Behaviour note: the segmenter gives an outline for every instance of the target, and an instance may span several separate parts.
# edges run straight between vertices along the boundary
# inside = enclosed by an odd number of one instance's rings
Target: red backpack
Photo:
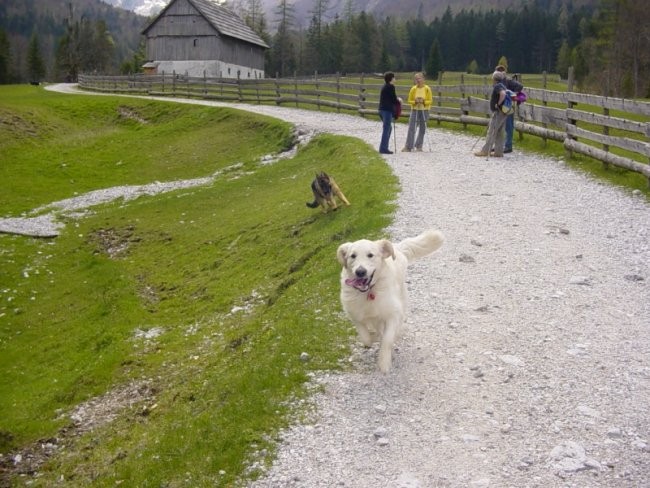
[[[400,101],[398,100],[397,100],[395,105],[394,106],[393,118],[396,120],[401,116],[402,110],[402,105]]]

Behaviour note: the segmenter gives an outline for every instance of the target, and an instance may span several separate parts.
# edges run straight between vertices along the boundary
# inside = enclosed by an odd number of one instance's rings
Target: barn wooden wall
[[[229,37],[221,36],[194,7],[185,0],[181,0],[174,3],[169,9],[147,32],[147,59],[152,60],[168,60],[172,61],[191,60],[218,60],[228,63],[246,66],[256,69],[264,70],[264,48]]]

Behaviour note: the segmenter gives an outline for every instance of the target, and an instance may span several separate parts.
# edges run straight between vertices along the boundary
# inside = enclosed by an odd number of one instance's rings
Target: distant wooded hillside
[[[83,55],[87,58],[107,57],[102,67],[108,72],[117,72],[121,63],[133,57],[138,50],[140,42],[140,32],[147,19],[130,11],[115,8],[99,0],[3,0],[0,4],[0,79],[1,83],[30,81],[30,56],[34,55],[32,46],[34,37],[45,69],[44,78],[52,80],[65,76],[56,62],[57,52],[60,42],[66,35],[73,41],[80,42],[79,49],[96,50]],[[103,50],[98,53],[95,48]],[[103,36],[101,40],[96,36]]]
[[[409,0],[267,0],[275,3],[271,20],[262,0],[228,0],[227,4],[272,48],[267,53],[265,71],[268,76],[321,73],[380,73],[384,71],[425,71],[430,80],[441,71],[459,71],[471,73],[489,73],[496,64],[508,64],[509,71],[530,73],[555,72],[565,77],[571,65],[581,89],[604,95],[624,97],[650,97],[650,11],[645,0],[460,0],[452,2]],[[73,0],[69,3],[52,0],[4,0],[0,5],[0,82],[72,79],[80,72],[108,74],[139,71],[145,56],[139,46],[140,32],[147,19],[124,10],[114,8],[98,0]],[[301,18],[297,11],[299,3],[311,5],[308,18]],[[443,5],[447,5],[441,14],[432,15]],[[128,3],[134,7],[138,0]],[[400,7],[399,13],[390,9]]]

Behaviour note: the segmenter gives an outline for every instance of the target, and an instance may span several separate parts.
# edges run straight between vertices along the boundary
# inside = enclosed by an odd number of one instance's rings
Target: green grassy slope
[[[8,455],[58,435],[60,448],[42,468],[36,486],[48,486],[61,478],[73,486],[112,486],[127,479],[131,486],[227,486],[240,476],[253,452],[272,447],[273,434],[287,423],[292,399],[303,397],[309,371],[342,367],[352,332],[338,305],[338,265],[334,254],[341,241],[380,234],[391,218],[398,181],[374,150],[351,138],[322,136],[314,140],[293,159],[262,166],[257,163],[259,156],[285,148],[291,136],[288,124],[231,110],[98,97],[66,97],[28,88],[17,89],[18,101],[2,105],[17,122],[0,130],[16,134],[2,149],[3,193],[13,197],[2,201],[0,214],[6,216],[90,189],[208,175],[237,161],[245,164],[222,175],[211,185],[97,207],[84,219],[69,220],[61,236],[50,241],[0,234],[0,452]],[[71,426],[69,414],[82,402],[130,384],[146,385],[147,395],[114,412],[116,419],[84,434]],[[353,205],[325,215],[304,205],[311,197],[309,183],[318,169],[334,174]],[[126,105],[149,123],[145,124],[116,115]],[[74,184],[61,174],[62,160],[75,170]],[[23,134],[26,125],[39,135]],[[41,182],[30,191],[32,178]]]

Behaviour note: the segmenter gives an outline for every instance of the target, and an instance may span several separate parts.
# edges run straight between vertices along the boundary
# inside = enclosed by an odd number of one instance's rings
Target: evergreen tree
[[[378,69],[380,72],[393,71],[403,71],[405,68],[405,61],[403,53],[407,49],[408,43],[408,38],[403,23],[398,23],[387,17],[378,28],[378,34],[381,47],[379,54],[379,64]]]
[[[277,26],[277,31],[273,38],[271,53],[270,70],[273,74],[277,73],[282,77],[289,75],[292,71],[296,69],[296,62],[291,32],[293,25],[295,12],[293,4],[286,0],[280,0],[275,11]]]
[[[84,60],[82,67],[83,71],[102,73],[108,73],[113,65],[113,57],[115,53],[115,42],[103,20],[98,20],[93,24],[87,22],[88,35],[90,44],[90,49],[85,51]]]
[[[120,69],[120,74],[125,75],[133,74],[142,72],[142,65],[144,64],[146,57],[146,45],[144,40],[141,40],[140,44],[137,50],[133,55],[131,59],[126,61],[121,64]]]
[[[479,72],[479,66],[476,60],[474,58],[469,64],[466,69],[466,72],[470,74],[478,74]]]
[[[500,16],[496,28],[495,36],[496,42],[496,48],[497,52],[503,51],[503,47],[506,39],[507,28],[504,16]]]
[[[650,13],[644,0],[601,0],[600,16],[597,23],[597,38],[604,50],[605,69],[597,72],[606,76],[606,80],[600,80],[601,85],[604,81],[618,96],[639,96],[642,91],[641,87],[645,84],[641,78],[650,76]]]
[[[382,44],[382,49],[380,54],[379,67],[379,71],[383,73],[391,70],[391,60],[386,46]]]
[[[362,54],[361,52],[360,41],[356,31],[357,18],[354,15],[345,26],[344,33],[344,39],[343,43],[344,47],[341,64],[341,70],[345,73],[356,73],[361,71],[360,67]]]
[[[11,46],[8,38],[4,30],[0,29],[0,84],[6,84],[11,83],[11,72],[10,68],[11,64]]]
[[[326,15],[329,9],[329,0],[314,0],[314,4],[313,8],[309,13],[312,15],[307,34],[306,53],[306,64],[303,69],[309,73],[319,70],[325,56],[323,38],[323,31]]]
[[[561,46],[557,56],[556,70],[560,75],[561,77],[565,78],[568,76],[568,72],[569,68],[572,64],[572,51],[569,46],[568,42],[564,40]]]
[[[380,51],[380,47],[377,27],[373,16],[368,15],[363,11],[357,16],[356,29],[359,41],[360,52],[365,54],[360,57],[359,69],[363,73],[369,73],[374,72],[379,59]]]
[[[568,39],[569,35],[569,16],[568,9],[566,4],[562,4],[558,17],[557,27],[560,34],[564,40]]]
[[[72,4],[69,5],[70,14],[65,23],[66,27],[65,33],[61,37],[58,43],[56,55],[56,64],[59,75],[65,80],[69,82],[77,82],[81,61],[80,63],[79,47],[80,37],[79,33],[80,27],[78,21],[74,21]]]
[[[91,21],[86,18],[82,18],[78,25],[78,39],[77,46],[79,61],[79,73],[90,73],[97,72],[95,61],[96,61],[96,55],[94,29]]]
[[[439,74],[442,70],[442,56],[440,50],[438,39],[436,38],[433,42],[430,49],[429,54],[426,65],[426,72],[427,76],[431,79],[437,79]]]
[[[243,10],[243,20],[252,30],[262,37],[265,33],[266,23],[262,4],[261,0],[247,0],[246,5]]]
[[[421,18],[411,21],[407,21],[407,29],[409,36],[409,55],[410,53],[408,69],[416,71],[425,71],[425,65],[426,57],[430,47],[429,34],[429,29]]]
[[[345,3],[343,9],[343,20],[345,24],[349,26],[355,14],[354,0],[345,0]]]
[[[32,83],[40,83],[45,76],[45,67],[37,34],[34,32],[31,37],[28,49],[27,64],[29,80]]]
[[[345,27],[343,21],[337,16],[332,24],[327,25],[323,36],[324,50],[324,58],[321,70],[324,73],[335,73],[340,72],[342,65],[344,45],[343,46]]]

